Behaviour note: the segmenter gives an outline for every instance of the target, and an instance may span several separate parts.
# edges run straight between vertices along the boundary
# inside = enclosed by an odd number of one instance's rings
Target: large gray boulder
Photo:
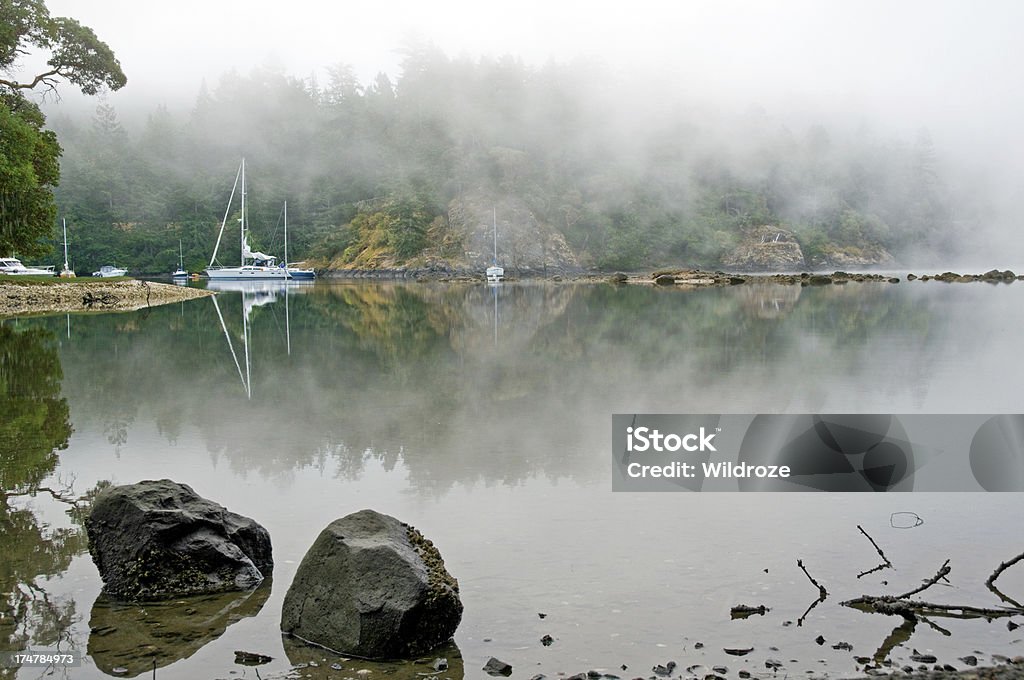
[[[322,531],[301,562],[284,600],[281,625],[282,631],[341,654],[373,659],[406,658],[426,652],[451,639],[461,619],[463,607],[459,598],[457,581],[447,572],[437,549],[414,528],[392,517],[369,510],[362,510],[335,521]]]
[[[222,506],[201,497],[188,486],[164,479],[110,488],[97,497],[86,523],[90,553],[104,583],[104,593],[115,599],[128,601],[161,600],[180,596],[253,589],[271,574],[273,566],[270,537],[267,530],[253,520],[229,511]]]

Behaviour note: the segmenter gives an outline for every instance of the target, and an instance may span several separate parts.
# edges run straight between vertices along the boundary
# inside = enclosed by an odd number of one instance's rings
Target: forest
[[[529,66],[515,58],[451,58],[432,46],[406,48],[400,74],[393,80],[383,73],[364,86],[344,64],[331,67],[325,83],[294,77],[270,66],[226,74],[213,87],[204,82],[192,104],[177,109],[157,104],[137,121],[123,121],[109,100],[101,98],[91,118],[48,109],[48,123],[63,148],[56,198],[60,218],[67,219],[72,265],[81,272],[112,262],[141,274],[167,272],[176,266],[180,240],[187,270],[200,271],[209,261],[241,157],[246,158],[249,214],[256,248],[282,256],[281,206],[288,201],[289,257],[329,268],[474,264],[471,251],[488,250],[493,207],[500,218],[503,244],[525,239],[564,251],[563,264],[605,270],[634,270],[666,265],[718,267],[748,228],[769,224],[790,230],[810,263],[828,267],[831,252],[885,251],[906,265],[954,251],[964,229],[940,152],[925,129],[903,139],[862,121],[852,124],[785,119],[755,104],[730,111],[687,92],[686,84],[627,77],[605,65],[583,61]],[[233,263],[238,257],[237,232],[226,236],[219,260]],[[60,252],[59,218],[51,244]]]

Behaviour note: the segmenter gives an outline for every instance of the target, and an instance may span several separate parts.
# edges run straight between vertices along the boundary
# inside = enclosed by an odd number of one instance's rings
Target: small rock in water
[[[431,666],[434,671],[443,671],[447,670],[449,666],[447,658],[437,658],[432,662]]]
[[[543,674],[538,674],[534,676],[529,680],[546,680],[546,676]]]
[[[720,675],[724,675],[729,672],[728,667],[719,665],[713,667],[712,670],[716,673]]]
[[[587,672],[587,677],[593,679],[599,678],[602,676],[602,672],[592,669]]]
[[[831,647],[834,649],[844,651],[852,651],[853,647],[849,642],[841,641]]]
[[[958,659],[968,666],[976,666],[978,663],[978,658],[972,654]]]
[[[544,635],[541,639],[541,643],[545,646],[549,646],[553,644],[554,640],[553,636],[548,635]]]
[[[509,664],[499,660],[495,657],[491,657],[482,669],[490,675],[495,676],[509,676],[512,672],[512,666]]]
[[[261,654],[244,651],[235,651],[235,663],[240,665],[253,666],[263,665],[268,663],[274,659],[269,656]]]
[[[820,646],[824,644],[827,640],[821,635],[819,635],[816,639],[815,637],[815,642]]]
[[[738,673],[739,678],[746,680],[750,678],[751,676],[750,672],[746,670],[740,670]]]
[[[1007,626],[1008,630],[1012,631],[1018,628],[1020,624],[1017,624],[1011,620],[1007,622]]]
[[[733,619],[744,618],[754,615],[759,615],[764,616],[770,609],[764,605],[760,605],[756,607],[741,604],[731,608],[730,612]]]
[[[773,659],[767,659],[764,664],[766,668],[774,671],[782,667],[784,665],[780,661]]]
[[[752,648],[724,648],[723,651],[727,654],[734,656],[744,656],[755,650]]]
[[[547,614],[545,613],[538,613],[538,617],[541,619],[543,619],[547,617]]]
[[[677,665],[675,661],[670,661],[664,665],[658,665],[652,668],[652,670],[656,675],[663,676],[670,676]]]
[[[910,658],[912,662],[928,664],[935,663],[938,659],[933,655],[927,654],[923,654],[919,653],[915,648]]]
[[[694,645],[694,649],[701,649],[704,647],[704,643],[702,642],[696,642]]]

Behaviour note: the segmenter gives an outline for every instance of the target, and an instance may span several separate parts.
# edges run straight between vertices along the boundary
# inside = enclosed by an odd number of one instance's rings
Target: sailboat
[[[69,267],[68,254],[68,246],[66,224],[66,218],[61,221],[63,225],[64,247],[64,260],[63,267],[59,275],[62,278],[75,278],[76,276],[75,272]]]
[[[172,274],[172,279],[177,280],[186,280],[189,278],[189,274],[183,267],[183,253],[181,240],[179,238],[179,267]]]
[[[297,280],[310,280],[316,277],[315,271],[311,268],[305,268],[293,267],[288,261],[288,255],[287,248],[288,244],[287,219],[287,201],[284,204],[284,252],[286,268],[291,278]]]
[[[249,230],[246,200],[245,173],[245,161],[243,157],[238,171],[212,257],[209,265],[205,271],[209,279],[233,279],[256,280],[262,279],[285,280],[291,278],[285,263],[276,264],[276,257],[257,251],[252,251],[248,241]],[[235,194],[241,180],[240,234],[241,242],[241,259],[240,266],[234,267],[216,265],[216,258]]]
[[[486,278],[489,283],[496,283],[502,281],[504,277],[504,270],[497,262],[497,239],[496,216],[496,208],[494,208],[492,217],[493,223],[494,247],[493,264],[485,270]]]

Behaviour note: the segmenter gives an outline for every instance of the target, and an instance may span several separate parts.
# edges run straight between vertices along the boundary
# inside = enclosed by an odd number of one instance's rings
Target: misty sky
[[[1019,66],[1024,60],[1019,31],[1024,22],[1024,4],[1015,0],[977,2],[862,0],[725,1],[643,0],[604,3],[556,0],[390,0],[331,2],[320,0],[180,0],[164,3],[129,0],[48,0],[52,14],[73,16],[92,28],[116,51],[129,78],[128,94],[194,95],[204,75],[214,85],[219,75],[233,68],[245,73],[255,65],[274,64],[301,78],[340,61],[351,64],[364,83],[381,70],[397,76],[400,47],[412,38],[430,41],[450,56],[514,54],[533,64],[582,56],[599,58],[614,67],[656,70],[676,86],[761,98],[768,91],[837,105],[890,106],[911,114],[970,115],[970,111],[996,109],[1001,98],[1019,112]]]
[[[190,109],[204,77],[212,90],[231,68],[245,74],[257,66],[273,66],[299,78],[314,75],[326,84],[325,66],[347,62],[365,85],[380,71],[400,75],[401,47],[415,40],[430,42],[451,57],[514,55],[537,67],[552,59],[563,63],[580,57],[599,60],[619,74],[653,81],[676,94],[738,110],[756,103],[773,114],[803,116],[807,122],[863,119],[906,138],[927,127],[942,150],[1007,176],[999,180],[1017,188],[1024,171],[1018,152],[1024,145],[1024,105],[1019,68],[1024,62],[1024,43],[1018,35],[1024,23],[1024,3],[1017,0],[958,1],[942,0],[637,0],[601,3],[576,0],[391,0],[332,2],[321,0],[177,0],[173,2],[140,2],[136,0],[47,0],[52,14],[73,16],[89,26],[114,49],[128,77],[129,86],[109,98],[123,112],[134,104]],[[65,104],[74,105],[74,91],[62,88]]]

